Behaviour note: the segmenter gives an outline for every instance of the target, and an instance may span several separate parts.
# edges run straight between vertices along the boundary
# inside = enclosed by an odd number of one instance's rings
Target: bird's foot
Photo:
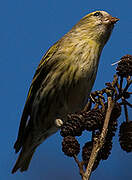
[[[63,121],[60,119],[56,119],[55,121],[55,125],[59,128],[63,125]]]

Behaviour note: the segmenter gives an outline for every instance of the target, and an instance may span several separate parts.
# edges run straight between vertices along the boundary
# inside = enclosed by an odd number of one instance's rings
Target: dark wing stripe
[[[28,113],[28,104],[26,103],[25,105],[21,119],[20,125],[19,128],[18,136],[17,140],[14,145],[15,152],[17,153],[20,149],[22,145],[22,139],[24,132],[22,132],[26,129],[25,128],[29,113],[28,115],[27,111]]]
[[[50,71],[51,67],[48,66],[47,63],[51,58],[57,50],[58,48],[58,43],[55,43],[47,52],[43,57],[36,71],[31,84],[28,94],[27,98],[22,115],[20,124],[19,129],[17,140],[15,143],[14,148],[16,152],[17,153],[20,149],[21,148],[23,143],[23,139],[25,138],[25,134],[27,125],[29,122],[27,123],[28,117],[30,116],[32,104],[36,93],[37,91],[40,87],[42,82],[45,78],[49,71]]]

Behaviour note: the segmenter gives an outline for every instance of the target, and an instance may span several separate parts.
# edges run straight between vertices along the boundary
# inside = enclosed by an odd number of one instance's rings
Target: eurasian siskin
[[[96,11],[87,15],[80,20],[73,28],[51,47],[43,57],[37,69],[32,81],[27,98],[23,112],[19,129],[18,137],[16,142],[14,146],[16,152],[21,150],[20,154],[12,171],[13,173],[20,169],[20,171],[24,171],[28,168],[30,161],[37,146],[41,144],[45,139],[57,131],[61,125],[64,120],[65,122],[67,118],[67,114],[82,110],[86,103],[89,95],[93,86],[95,80],[99,62],[99,59],[103,48],[110,36],[114,25],[118,20],[117,18],[113,17],[105,11]]]

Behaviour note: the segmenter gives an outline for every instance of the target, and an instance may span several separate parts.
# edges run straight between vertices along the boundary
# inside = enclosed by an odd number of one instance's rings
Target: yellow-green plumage
[[[67,113],[73,113],[82,109],[85,105],[92,88],[95,80],[100,56],[103,48],[105,44],[109,38],[115,23],[118,19],[113,17],[107,13],[103,11],[97,11],[87,15],[83,18],[63,37],[49,49],[40,62],[33,79],[28,95],[22,116],[17,140],[14,146],[17,153],[21,148],[21,151],[17,161],[12,171],[12,173],[16,172],[19,168],[22,171],[27,170],[29,164],[33,154],[37,146],[42,143],[45,139],[57,131],[59,128],[56,123],[56,119],[62,119],[62,121],[66,121]]]

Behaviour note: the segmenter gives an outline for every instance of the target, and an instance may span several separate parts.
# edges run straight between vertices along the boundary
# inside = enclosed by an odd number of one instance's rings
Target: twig
[[[105,119],[102,131],[100,136],[97,140],[96,138],[95,140],[92,151],[89,161],[88,165],[87,166],[86,170],[82,177],[82,180],[89,180],[92,170],[92,168],[94,164],[96,158],[98,154],[98,152],[101,148],[103,146],[104,142],[107,132],[107,130],[110,118],[111,113],[114,106],[114,102],[111,96],[109,96],[108,99],[108,108],[107,110]]]
[[[74,155],[74,159],[78,166],[80,171],[80,175],[83,177],[84,172],[83,167],[83,162],[80,162],[77,157],[78,156]]]
[[[126,105],[127,105],[131,108],[132,108],[132,104],[131,104],[127,101],[125,100]]]
[[[119,95],[122,91],[122,87],[123,81],[123,77],[121,75],[120,82],[120,84]]]
[[[92,102],[91,97],[90,99],[86,105],[85,106],[83,110],[82,111],[82,112],[89,111],[90,110],[92,105]]]
[[[131,81],[128,77],[127,80],[127,84],[125,88],[124,87],[124,92],[126,92],[131,84],[132,84],[132,79]]]
[[[125,114],[126,122],[129,122],[128,115],[128,111],[126,102],[123,98],[122,101],[124,105],[124,110]]]
[[[127,93],[131,95],[132,93],[132,92],[129,92]]]
[[[124,105],[125,104],[131,108],[132,108],[132,104],[131,104],[126,100],[124,99],[120,104],[120,105]]]

